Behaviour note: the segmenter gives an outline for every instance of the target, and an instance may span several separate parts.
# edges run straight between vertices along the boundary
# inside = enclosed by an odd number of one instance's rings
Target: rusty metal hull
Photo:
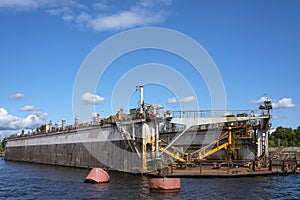
[[[99,167],[112,169],[118,171],[123,171],[133,173],[143,173],[142,169],[143,163],[143,158],[134,153],[128,146],[128,141],[121,138],[119,133],[113,126],[108,128],[98,128],[68,133],[41,135],[39,135],[26,138],[20,138],[8,140],[6,151],[5,159],[13,161],[22,161],[36,163],[58,165],[76,167],[86,167],[90,168]],[[137,146],[141,146],[140,142],[136,141]]]
[[[104,152],[101,156],[101,151],[97,151],[108,145],[108,142],[93,142],[89,143],[63,144],[41,145],[25,146],[7,147],[6,152],[5,159],[13,161],[22,161],[35,163],[48,164],[76,167],[84,167],[91,168],[95,167],[110,168],[110,166],[114,166],[114,170],[121,171],[126,171],[134,173],[138,173],[141,171],[135,170],[141,161],[141,159],[134,155],[129,153],[126,155],[121,156],[119,151],[112,149],[110,151]],[[116,145],[116,149],[119,147],[124,145],[124,141],[116,141],[112,142]],[[98,154],[99,157],[109,156],[108,160],[100,160],[95,157],[94,154]],[[94,150],[91,152],[85,147],[88,146]]]

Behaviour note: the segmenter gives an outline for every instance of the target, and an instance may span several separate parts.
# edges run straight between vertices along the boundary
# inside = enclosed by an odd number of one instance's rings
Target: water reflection
[[[173,193],[151,193],[151,197],[154,199],[158,199],[169,200],[177,200],[181,199],[180,196],[180,192],[177,192]]]
[[[300,183],[299,175],[281,176],[275,176],[244,178],[199,179],[195,178],[185,179],[181,179],[181,188],[180,192],[174,193],[153,193],[149,191],[149,177],[113,172],[109,172],[111,180],[109,183],[93,184],[83,183],[84,179],[90,170],[45,165],[41,165],[10,162],[6,162],[0,159],[0,178],[1,182],[0,187],[0,199],[91,199],[171,199],[177,200],[182,199],[299,199],[300,195],[299,189]]]

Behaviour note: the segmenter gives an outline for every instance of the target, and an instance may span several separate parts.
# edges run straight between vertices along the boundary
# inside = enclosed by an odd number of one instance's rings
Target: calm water
[[[83,182],[89,171],[84,169],[80,169],[54,166],[29,164],[23,163],[5,161],[0,157],[0,199],[300,199],[300,175],[259,177],[251,178],[219,179],[196,179],[192,178],[188,179],[181,179],[181,191],[177,193],[150,193],[148,186],[149,177],[138,176],[113,172],[109,172],[111,179],[110,183],[102,184],[88,184]]]

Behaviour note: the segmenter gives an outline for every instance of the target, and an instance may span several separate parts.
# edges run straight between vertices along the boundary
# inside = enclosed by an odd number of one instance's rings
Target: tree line
[[[294,129],[280,126],[276,128],[275,132],[269,135],[269,147],[275,147],[279,146],[290,147],[299,147],[300,145],[300,126],[299,126],[295,129]]]

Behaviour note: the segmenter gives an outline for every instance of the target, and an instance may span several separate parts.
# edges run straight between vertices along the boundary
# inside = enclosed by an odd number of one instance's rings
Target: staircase
[[[140,153],[136,145],[136,143],[133,138],[132,138],[130,134],[123,125],[120,124],[122,123],[117,122],[117,127],[120,132],[122,137],[126,143],[127,146],[129,146],[132,152],[136,152],[137,153],[139,157],[141,157]]]

